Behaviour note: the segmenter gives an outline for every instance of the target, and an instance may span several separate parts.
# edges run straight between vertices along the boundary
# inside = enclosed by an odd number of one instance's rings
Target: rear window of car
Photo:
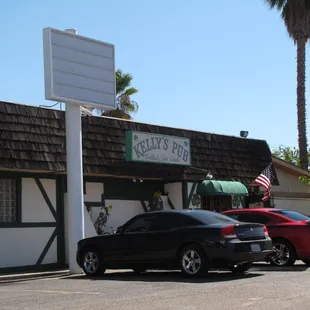
[[[310,220],[310,217],[309,217],[305,215],[294,211],[284,210],[272,210],[271,213],[274,213],[279,214],[288,218],[295,221],[301,221]]]
[[[215,212],[207,211],[203,211],[198,213],[194,212],[190,215],[193,217],[203,224],[208,224],[206,225],[217,223],[239,223],[238,221],[225,215],[220,214]]]

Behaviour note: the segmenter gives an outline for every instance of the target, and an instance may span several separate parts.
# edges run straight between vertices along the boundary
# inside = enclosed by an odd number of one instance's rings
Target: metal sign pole
[[[68,230],[69,269],[71,274],[77,274],[81,273],[81,269],[77,264],[76,260],[77,242],[84,238],[84,208],[83,185],[83,169],[82,146],[81,106],[77,105],[66,103],[65,116],[66,114],[66,144],[67,166],[67,208]],[[67,29],[66,31],[76,34],[76,30],[72,29]]]
[[[75,29],[69,29],[65,31],[48,27],[43,29],[44,70],[45,88],[45,99],[65,103],[66,135],[67,179],[67,192],[65,212],[66,253],[71,273],[82,273],[76,261],[77,242],[85,238],[83,182],[82,133],[82,119],[81,111],[82,107],[96,107],[102,109],[116,109],[115,49],[113,44],[78,35]]]

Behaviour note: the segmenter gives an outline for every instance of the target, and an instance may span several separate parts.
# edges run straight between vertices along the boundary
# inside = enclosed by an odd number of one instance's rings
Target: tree
[[[300,162],[299,154],[299,150],[297,148],[293,147],[286,146],[280,145],[279,147],[273,150],[272,155],[278,158],[295,165],[298,167],[302,168]],[[308,185],[310,185],[310,180],[308,177],[304,176],[299,176],[299,180]],[[309,162],[310,160],[310,148],[307,152],[308,160]]]
[[[307,147],[306,112],[305,86],[306,74],[306,44],[310,37],[310,0],[265,0],[271,9],[275,8],[281,12],[281,16],[286,26],[289,35],[297,46],[297,101],[298,143],[300,167],[304,169],[308,169],[309,161]]]
[[[109,111],[97,110],[103,116],[109,116],[117,118],[126,119],[132,119],[131,115],[137,112],[139,108],[137,102],[131,100],[131,96],[137,94],[138,90],[135,87],[131,86],[132,79],[133,79],[132,75],[128,73],[123,73],[119,68],[116,72],[116,99],[117,109]]]
[[[297,149],[298,148],[281,145],[279,147],[273,150],[272,155],[278,158],[295,165],[299,167],[300,167],[299,150]]]

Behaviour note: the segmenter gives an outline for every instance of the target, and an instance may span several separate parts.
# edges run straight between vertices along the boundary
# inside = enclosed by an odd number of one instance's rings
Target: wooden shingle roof
[[[206,175],[209,171],[216,180],[235,180],[247,184],[251,183],[266,167],[272,161],[271,153],[266,141],[228,136],[153,125],[104,117],[82,116],[83,140],[83,161],[84,173],[88,175],[111,175],[147,178],[164,178],[168,180],[204,180]],[[62,111],[16,104],[5,102],[0,102],[0,168],[19,170],[65,173],[66,164],[65,113]],[[131,130],[164,134],[190,138],[192,154],[192,167],[183,167],[166,165],[125,162],[125,130]]]

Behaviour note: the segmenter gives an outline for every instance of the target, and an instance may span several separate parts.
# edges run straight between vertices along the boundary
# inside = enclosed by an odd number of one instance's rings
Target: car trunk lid
[[[265,239],[267,234],[267,231],[264,225],[256,223],[242,223],[240,224],[236,224],[235,227],[236,236],[241,240],[256,240]]]

